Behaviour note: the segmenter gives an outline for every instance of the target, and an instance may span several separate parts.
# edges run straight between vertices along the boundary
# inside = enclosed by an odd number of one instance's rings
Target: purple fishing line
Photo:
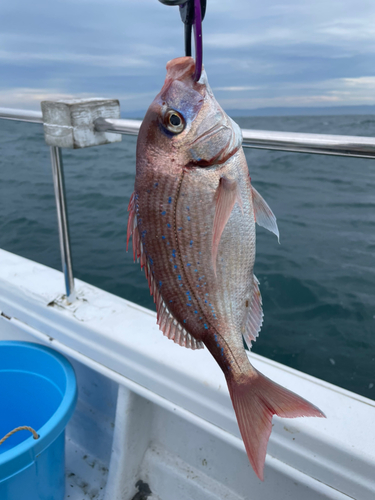
[[[195,7],[194,5],[195,12],[194,26],[195,44],[195,67],[194,80],[198,81],[200,78],[202,70],[203,52],[202,37],[202,20],[201,7],[200,0],[195,0]]]

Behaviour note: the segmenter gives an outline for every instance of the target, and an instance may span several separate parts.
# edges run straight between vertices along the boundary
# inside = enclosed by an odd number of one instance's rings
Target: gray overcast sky
[[[322,106],[375,104],[375,0],[207,0],[207,14],[203,25],[204,61],[210,83],[218,100],[225,109],[247,109],[278,106]],[[164,81],[166,63],[169,59],[183,55],[183,27],[176,7],[168,7],[154,0],[2,0],[0,6],[0,106],[39,109],[40,100],[51,98],[98,96],[120,98],[122,111],[145,110]]]

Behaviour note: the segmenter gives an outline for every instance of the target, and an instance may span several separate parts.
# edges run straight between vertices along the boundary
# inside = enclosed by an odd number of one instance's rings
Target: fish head
[[[201,77],[197,83],[194,79],[195,63],[192,57],[181,57],[168,62],[165,82],[160,92],[156,97],[147,112],[141,127],[139,142],[143,148],[151,147],[154,156],[158,149],[163,155],[168,154],[179,165],[186,167],[207,167],[223,163],[241,147],[242,137],[240,128],[223,110],[217,102],[208,83],[206,74],[203,68]]]

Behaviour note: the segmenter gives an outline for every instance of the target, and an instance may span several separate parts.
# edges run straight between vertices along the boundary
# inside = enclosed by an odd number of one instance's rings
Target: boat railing
[[[91,139],[84,138],[78,146],[61,142],[59,135],[59,127],[63,131],[73,127],[65,124],[47,123],[46,112],[35,111],[6,108],[0,108],[0,118],[44,125],[46,142],[50,145],[52,169],[57,211],[62,266],[64,275],[67,301],[72,303],[75,299],[74,279],[70,246],[69,230],[65,198],[63,168],[61,147],[78,148],[118,141],[108,138],[114,134],[129,135],[138,135],[142,120],[109,118],[106,110],[116,108],[116,102],[118,109],[114,111],[114,115],[119,114],[119,109],[118,101],[101,99],[89,99],[87,100],[58,101],[47,103],[52,105],[47,111],[56,119],[55,107],[60,105],[76,103],[86,105],[82,122],[87,129]],[[242,129],[243,141],[243,146],[248,148],[276,150],[300,153],[307,153],[375,159],[375,138],[369,137],[286,132],[248,129]],[[95,143],[95,134],[102,136],[107,133],[107,140]],[[48,130],[57,131],[52,141],[47,138]],[[94,105],[96,113],[86,108]],[[98,101],[103,106],[98,108]]]

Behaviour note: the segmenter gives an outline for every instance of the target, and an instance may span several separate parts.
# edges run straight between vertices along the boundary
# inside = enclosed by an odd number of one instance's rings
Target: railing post
[[[66,290],[66,299],[70,304],[76,299],[70,245],[68,219],[66,205],[63,168],[61,148],[77,149],[122,141],[120,135],[104,131],[96,131],[94,123],[96,119],[120,119],[120,106],[118,100],[110,99],[71,99],[73,100],[45,101],[41,102],[44,131],[46,143],[50,146],[52,169],[58,221],[61,257]]]
[[[53,180],[57,212],[61,256],[66,292],[67,301],[71,303],[75,300],[75,291],[70,244],[68,218],[66,208],[64,179],[62,158],[61,149],[55,145],[50,147],[52,170]]]

